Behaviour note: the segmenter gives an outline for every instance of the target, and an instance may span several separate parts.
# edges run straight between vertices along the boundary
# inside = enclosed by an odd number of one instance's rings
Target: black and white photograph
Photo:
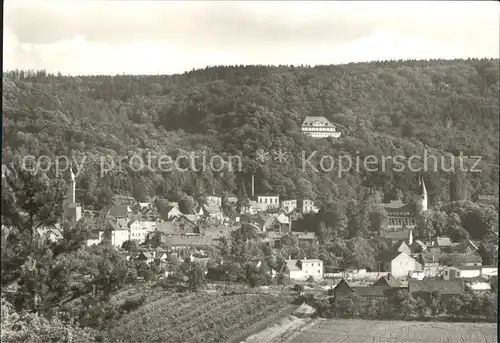
[[[1,342],[15,343],[497,343],[499,213],[500,57],[500,3],[495,1],[318,1],[4,0],[3,8],[1,270]]]

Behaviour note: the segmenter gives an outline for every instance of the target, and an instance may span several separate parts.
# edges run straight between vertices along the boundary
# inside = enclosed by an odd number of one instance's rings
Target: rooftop
[[[416,292],[432,292],[437,291],[443,294],[463,294],[463,281],[458,279],[450,280],[429,279],[419,280],[409,279],[409,289],[411,293]]]
[[[394,240],[406,240],[409,238],[410,234],[410,230],[408,229],[406,230],[396,231],[392,232],[388,232],[384,233],[382,237],[387,239]]]
[[[380,286],[397,287],[401,287],[401,283],[392,275],[390,274],[386,276],[383,276],[374,283],[373,286]]]
[[[299,240],[314,240],[316,237],[314,232],[292,232],[293,235],[296,235]]]
[[[376,286],[351,286],[351,289],[355,292],[361,296],[374,297],[384,297],[391,288],[392,287]]]
[[[213,245],[213,239],[208,236],[170,236],[165,239],[165,243],[170,246],[186,246],[201,247],[205,247]]]
[[[415,213],[416,211],[416,207],[415,203],[404,203],[398,200],[394,201],[392,201],[388,203],[384,203],[381,205],[385,208],[384,209],[390,213],[400,213],[398,212],[406,213]]]
[[[114,205],[116,206],[112,206],[108,213],[109,216],[116,217],[124,217],[128,215],[131,211],[130,207],[126,205]]]
[[[313,126],[314,124],[318,124],[327,127],[335,127],[329,120],[324,117],[320,116],[307,116],[304,120],[302,124],[302,126]]]
[[[448,237],[437,237],[436,240],[436,244],[441,247],[448,247],[452,245],[451,239]]]

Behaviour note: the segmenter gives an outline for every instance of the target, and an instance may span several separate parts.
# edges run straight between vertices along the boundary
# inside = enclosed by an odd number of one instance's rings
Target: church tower
[[[428,201],[427,192],[424,180],[420,175],[419,177],[419,197],[417,201],[416,202],[416,208],[417,214],[420,214],[428,210]]]
[[[76,203],[76,197],[75,195],[76,191],[76,187],[75,176],[73,172],[71,166],[70,169],[70,182],[68,192],[68,205],[75,205]]]
[[[76,183],[75,176],[70,166],[70,177],[67,197],[66,202],[66,210],[65,212],[67,217],[71,222],[75,223],[82,218],[82,207],[76,203]]]

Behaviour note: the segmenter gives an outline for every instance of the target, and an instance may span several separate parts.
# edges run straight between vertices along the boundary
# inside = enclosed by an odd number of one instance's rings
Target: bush
[[[127,299],[120,307],[120,309],[128,313],[136,309],[141,306],[145,302],[146,298],[144,295],[142,295],[131,299]]]
[[[58,343],[72,342],[73,343],[87,343],[95,341],[95,332],[88,328],[83,329],[76,326],[74,322],[64,320],[58,315],[53,316],[50,320],[39,314],[26,312],[20,313],[16,312],[10,304],[2,298],[1,309],[1,342],[18,342],[41,343],[51,342]]]
[[[454,297],[449,300],[446,307],[447,317],[441,316],[443,310],[442,306],[437,297],[432,298],[430,305],[421,298],[414,299],[407,294],[401,293],[392,298],[373,299],[369,300],[365,299],[354,293],[347,296],[335,298],[332,302],[329,309],[325,308],[326,304],[320,304],[324,307],[319,311],[318,303],[316,306],[321,317],[334,316],[338,318],[394,319],[430,319],[470,321],[481,321],[496,322],[497,318],[497,295],[490,292],[479,294],[464,294],[459,297]],[[306,297],[301,297],[300,301],[305,301]]]

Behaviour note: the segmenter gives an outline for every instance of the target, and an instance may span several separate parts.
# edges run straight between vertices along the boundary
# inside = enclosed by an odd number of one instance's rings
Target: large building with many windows
[[[336,130],[336,126],[327,119],[323,117],[315,116],[307,116],[304,121],[302,125],[302,132],[305,134],[310,136],[314,138],[323,138],[330,137],[339,138],[341,134],[340,132]]]
[[[276,209],[280,207],[279,195],[271,194],[272,195],[267,194],[269,195],[258,195],[253,197],[252,200],[256,201],[256,203],[261,204],[266,208],[266,210],[272,209]]]
[[[383,206],[387,213],[388,217],[387,228],[390,230],[398,230],[404,228],[416,228],[418,224],[418,219],[427,209],[427,192],[424,180],[419,176],[419,197],[415,202],[409,203],[404,203],[400,201],[393,201],[383,204]]]

